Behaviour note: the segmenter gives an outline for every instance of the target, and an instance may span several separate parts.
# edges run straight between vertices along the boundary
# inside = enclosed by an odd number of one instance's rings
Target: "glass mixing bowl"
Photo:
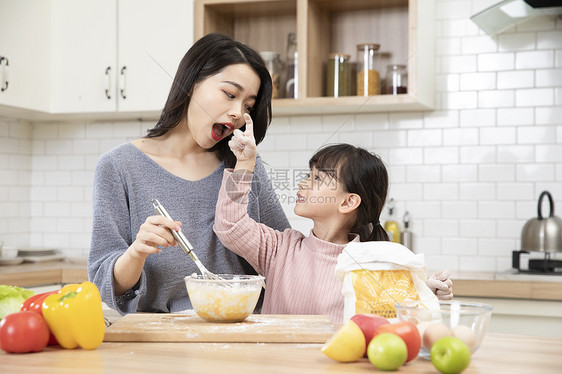
[[[264,277],[257,275],[241,275],[217,274],[221,280],[207,279],[200,275],[194,274],[184,278],[188,294],[193,308],[197,315],[206,321],[213,322],[239,322],[245,320],[248,316],[252,314],[259,298],[262,286],[264,281]]]
[[[402,305],[396,304],[397,315],[399,320],[410,321],[417,325],[419,331],[422,338],[422,345],[420,349],[419,355],[426,359],[430,359],[430,351],[431,347],[429,346],[439,332],[439,328],[431,325],[440,324],[444,325],[450,330],[453,335],[458,337],[466,343],[472,353],[476,352],[484,338],[492,313],[492,306],[487,304],[475,303],[468,303],[453,301],[440,301],[440,309],[429,309],[416,305]]]

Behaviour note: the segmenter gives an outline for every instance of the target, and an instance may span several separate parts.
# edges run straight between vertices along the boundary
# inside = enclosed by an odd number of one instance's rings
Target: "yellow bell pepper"
[[[102,309],[102,304],[99,291],[95,284],[88,282],[84,282],[80,284],[70,284],[63,287],[58,294],[54,294],[47,297],[43,303],[43,315],[51,331],[54,335],[61,346],[67,349],[72,349],[79,346],[85,349],[94,349],[98,347],[103,340],[105,332],[105,324]]]

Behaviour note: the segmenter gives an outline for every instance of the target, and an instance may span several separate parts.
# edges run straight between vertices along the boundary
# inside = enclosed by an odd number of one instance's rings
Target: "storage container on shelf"
[[[386,87],[386,94],[394,95],[407,93],[408,78],[406,65],[392,64],[394,65],[388,65],[385,79]]]
[[[284,80],[284,97],[298,99],[298,63],[297,40],[297,35],[294,31],[288,34],[288,38],[286,54],[286,60],[285,64],[286,70],[286,74]]]
[[[350,56],[349,54],[339,53],[330,53],[327,66],[327,96],[331,97],[350,96],[351,94],[351,67],[349,62]]]
[[[281,78],[282,64],[280,58],[280,54],[276,52],[272,51],[261,51],[260,53],[263,59],[270,74],[272,81],[272,99],[281,98]]]
[[[381,45],[372,43],[366,43],[357,45],[357,72],[356,76],[357,88],[357,96],[371,96],[380,94],[380,75],[378,69],[378,51]]]

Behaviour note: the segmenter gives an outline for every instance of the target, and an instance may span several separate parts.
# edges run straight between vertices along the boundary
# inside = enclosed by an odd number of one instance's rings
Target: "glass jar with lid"
[[[282,69],[282,64],[280,58],[280,54],[273,51],[262,51],[260,53],[270,74],[272,81],[272,97],[273,99],[281,97],[281,80],[280,76]]]
[[[298,99],[298,62],[297,39],[297,34],[294,32],[290,32],[288,36],[285,65],[286,73],[284,81],[285,86],[284,90],[284,97]]]
[[[351,95],[351,72],[349,60],[351,55],[342,53],[330,53],[327,68],[327,96],[336,97]]]
[[[378,95],[380,92],[380,75],[378,70],[378,51],[381,45],[372,43],[366,43],[357,45],[357,96],[367,96]]]
[[[394,95],[407,93],[408,78],[407,71],[407,65],[392,64],[387,66],[387,71],[385,79],[386,87],[386,94]]]

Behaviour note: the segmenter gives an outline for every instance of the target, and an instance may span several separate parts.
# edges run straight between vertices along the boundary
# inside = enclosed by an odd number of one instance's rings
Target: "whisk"
[[[193,247],[182,231],[171,230],[172,234],[184,252],[190,256],[197,266],[205,279],[215,280],[222,281],[223,279],[215,274],[206,269],[197,256],[194,252]],[[160,202],[156,199],[152,199],[152,204],[157,214],[158,214],[173,220],[171,216]]]

